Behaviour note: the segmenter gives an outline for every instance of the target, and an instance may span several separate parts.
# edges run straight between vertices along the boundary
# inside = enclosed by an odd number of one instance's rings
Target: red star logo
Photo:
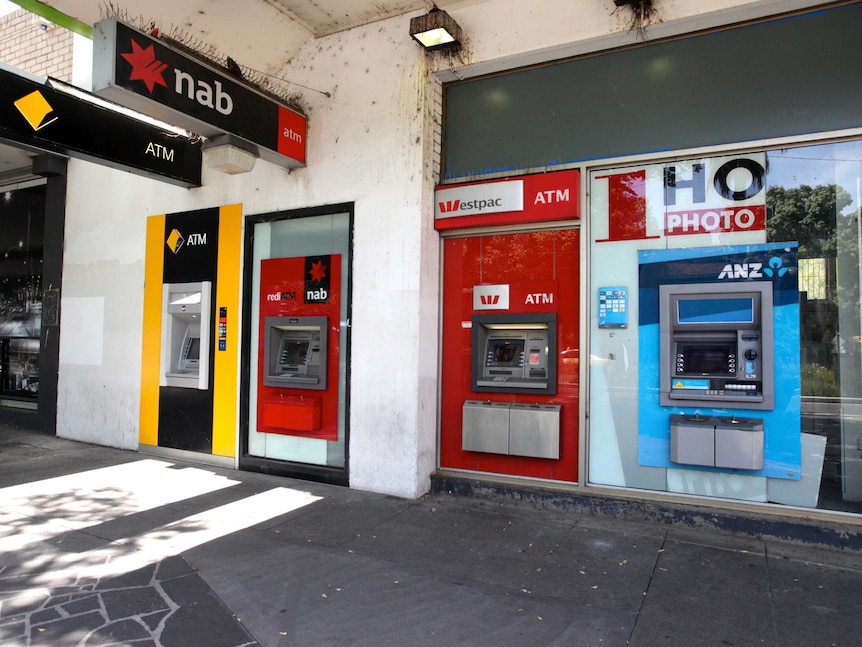
[[[168,67],[168,65],[156,59],[153,44],[143,49],[135,40],[131,39],[132,53],[122,53],[121,56],[131,64],[132,68],[129,79],[132,80],[140,80],[144,82],[149,92],[152,93],[155,85],[158,84],[167,87],[166,83],[162,76],[162,72]]]
[[[310,274],[313,281],[320,282],[325,278],[326,274],[326,266],[323,265],[322,261],[319,261],[312,263],[312,269],[308,273]]]

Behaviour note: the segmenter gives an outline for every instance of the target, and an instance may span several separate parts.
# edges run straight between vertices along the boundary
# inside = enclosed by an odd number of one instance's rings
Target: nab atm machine
[[[660,401],[663,406],[715,409],[772,410],[774,406],[773,286],[771,282],[743,284],[692,284],[660,286]],[[764,422],[763,418],[734,415],[705,415],[696,413],[672,414],[670,420],[670,458],[673,463],[740,469],[759,470],[764,466]]]
[[[315,390],[327,390],[327,346],[325,342],[328,328],[328,318],[317,316],[289,317],[265,317],[265,350],[263,383],[268,386],[277,387],[294,387]]]
[[[300,437],[330,441],[338,440],[339,429],[339,384],[338,375],[340,323],[340,255],[265,259],[261,262],[256,433]]]

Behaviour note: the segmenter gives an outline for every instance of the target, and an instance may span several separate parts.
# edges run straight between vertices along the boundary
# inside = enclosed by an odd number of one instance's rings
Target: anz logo
[[[747,263],[727,264],[718,275],[718,279],[756,279],[771,278],[773,279],[783,277],[790,269],[784,266],[783,260],[777,256],[773,256],[769,260],[765,268],[762,263],[756,262]]]

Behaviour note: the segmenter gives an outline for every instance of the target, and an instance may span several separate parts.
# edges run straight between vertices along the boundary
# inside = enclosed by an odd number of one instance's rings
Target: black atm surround
[[[208,348],[200,350],[210,354],[208,385],[206,390],[167,386],[159,386],[158,446],[167,448],[211,454],[212,448],[214,392],[213,388],[214,348],[211,342]],[[194,246],[184,246],[175,253],[165,248],[163,275],[163,284],[190,283],[209,280],[212,284],[212,295],[216,294],[217,282],[217,251],[219,212],[218,208],[207,208],[194,211],[166,215],[165,223],[165,239],[176,229],[183,236],[193,233],[203,235],[209,244]],[[216,321],[216,301],[213,297],[210,301],[210,321]]]
[[[257,367],[251,365],[251,335],[243,335],[241,342],[240,369],[241,376],[240,399],[240,436],[239,467],[243,470],[349,487],[349,475],[350,455],[346,453],[343,468],[308,464],[299,462],[258,457],[249,454],[248,425],[251,403],[249,395],[250,380],[257,378]],[[355,203],[336,204],[245,216],[244,259],[254,258],[254,226],[260,223],[348,213],[350,235],[347,264],[342,266],[342,272],[348,271],[347,292],[341,294],[341,298],[347,305],[347,322],[352,318],[352,272],[353,238]],[[242,287],[242,325],[244,330],[249,330],[251,325],[251,300],[257,297],[252,289],[253,267],[248,262],[243,266]],[[350,363],[348,359],[345,370],[345,447],[349,447],[350,435]],[[339,352],[350,357],[351,329],[349,324],[343,327],[345,339]],[[337,375],[328,379],[340,379]]]

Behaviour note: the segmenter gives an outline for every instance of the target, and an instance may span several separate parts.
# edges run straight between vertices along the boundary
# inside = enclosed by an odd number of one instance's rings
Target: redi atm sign
[[[535,175],[528,175],[513,179],[440,187],[435,191],[435,229],[442,230],[478,226],[548,221],[578,218],[580,214],[579,171],[569,170]]]
[[[96,24],[94,28],[94,91],[100,95],[126,106],[208,137],[226,133],[240,138],[258,147],[262,158],[286,168],[304,166],[306,159],[307,118],[220,71],[167,45],[162,41],[110,18]]]

